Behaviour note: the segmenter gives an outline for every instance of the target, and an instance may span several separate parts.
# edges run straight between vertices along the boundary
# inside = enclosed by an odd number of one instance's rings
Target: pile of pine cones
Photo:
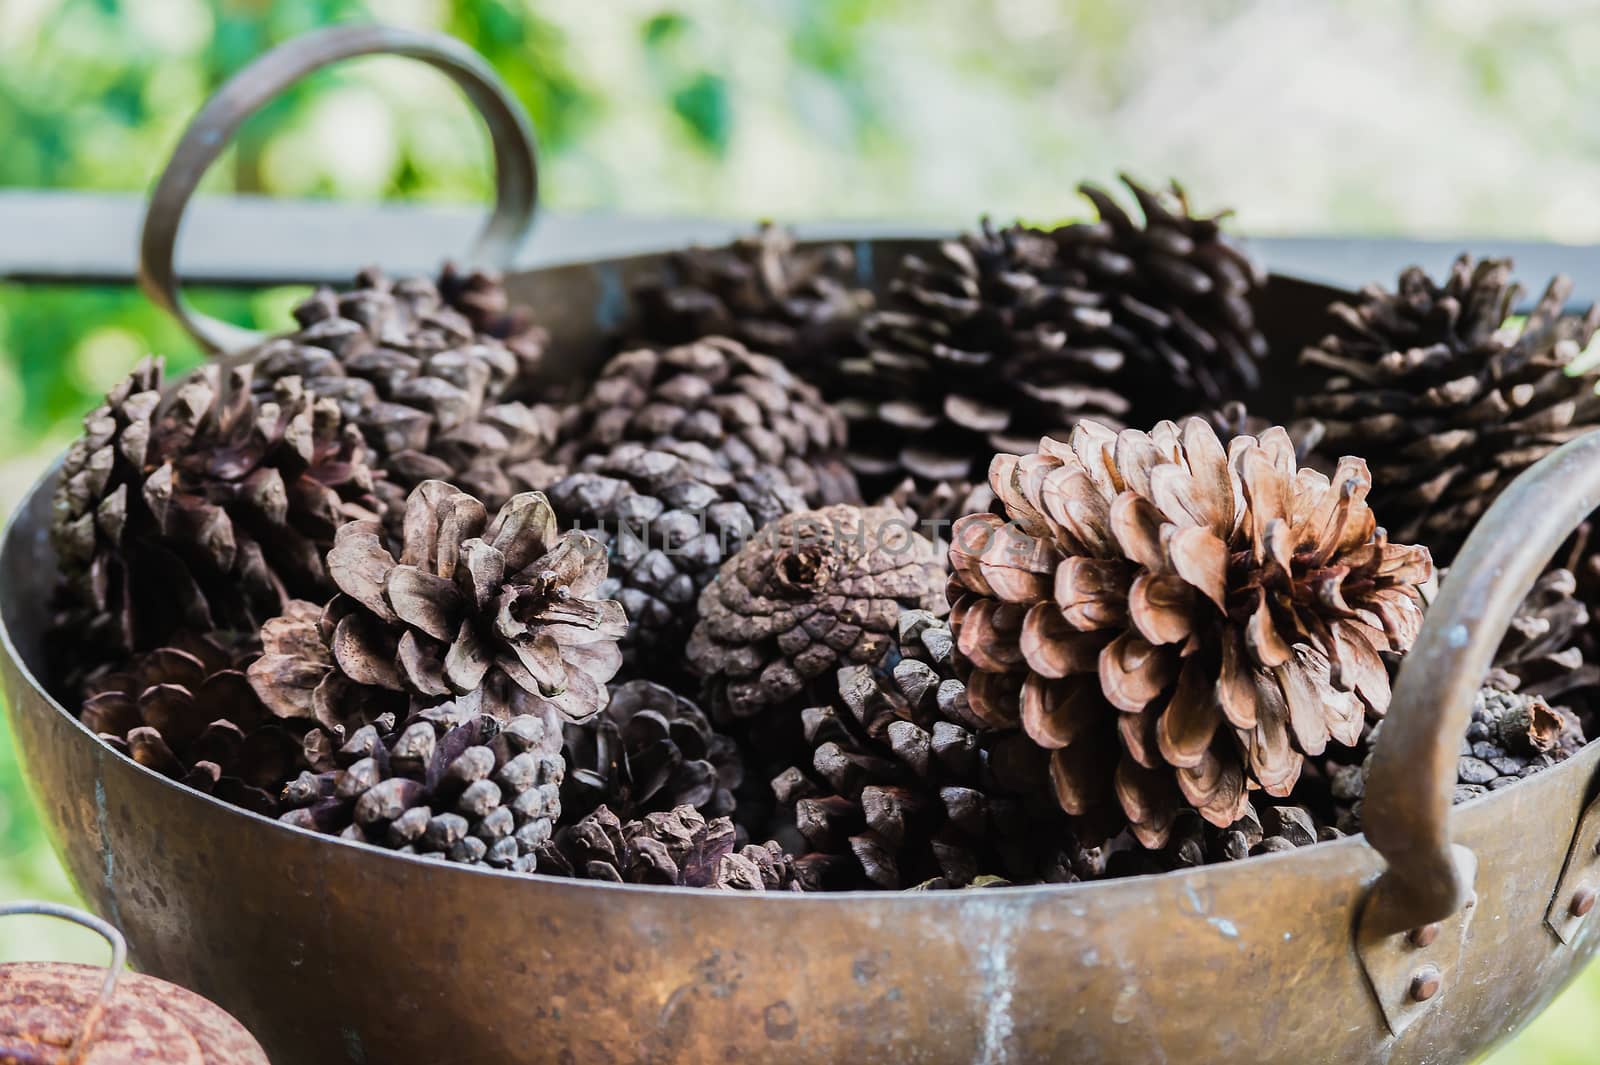
[[[896,889],[1069,881],[1156,871],[1299,847],[1358,830],[1367,756],[1438,577],[1492,497],[1532,461],[1600,422],[1597,376],[1579,360],[1600,319],[1564,313],[1571,286],[1558,278],[1520,325],[1509,262],[1461,258],[1441,284],[1416,268],[1330,308],[1330,335],[1302,354],[1298,410],[1258,410],[1267,346],[1253,319],[1264,275],[1182,192],[1129,183],[1138,214],[1086,186],[1097,220],[1050,229],[990,226],[907,257],[877,292],[862,286],[849,248],[800,246],[770,226],[726,248],[685,250],[638,289],[611,358],[577,400],[549,401],[540,379],[548,336],[484,273],[395,281],[373,270],[299,305],[297,325],[224,373],[212,365],[167,383],[159,359],[142,363],[88,416],[59,481],[56,509],[58,691],[108,745],[183,784],[300,828],[445,861],[590,879],[748,890]],[[1580,541],[1524,603],[1481,695],[1461,757],[1460,799],[1513,783],[1581,747],[1598,675],[1588,606],[1600,568]]]

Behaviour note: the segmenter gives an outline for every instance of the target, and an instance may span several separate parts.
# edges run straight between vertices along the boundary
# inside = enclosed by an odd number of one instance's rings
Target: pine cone
[[[346,419],[358,425],[390,476],[392,512],[398,517],[407,491],[429,478],[471,485],[493,507],[510,495],[496,467],[544,455],[553,444],[558,420],[553,408],[504,401],[540,366],[545,340],[541,330],[519,325],[498,307],[506,298],[492,275],[460,275],[447,268],[438,285],[424,278],[392,281],[374,268],[362,272],[349,292],[320,288],[294,309],[300,330],[268,341],[254,353],[263,385],[286,375],[300,375],[312,391],[337,399]]]
[[[180,634],[172,644],[135,657],[125,668],[101,673],[89,682],[79,719],[110,746],[143,765],[200,791],[267,816],[276,816],[280,789],[302,766],[302,732],[271,716],[256,698],[243,671],[251,653],[228,647],[212,637]]]
[[[800,890],[791,861],[778,848],[749,846],[735,853],[736,830],[726,816],[708,820],[689,805],[623,822],[604,805],[575,824],[563,828],[540,850],[540,871],[554,875],[622,883],[706,887],[734,890]]]
[[[787,513],[804,510],[804,501],[787,481],[775,473],[747,481],[737,479],[716,464],[706,448],[697,444],[680,444],[668,450],[624,442],[605,454],[585,458],[578,470],[548,486],[549,497],[569,527],[584,529],[607,547],[611,571],[599,594],[621,602],[632,624],[623,639],[626,675],[666,680],[681,672],[684,646],[695,620],[696,601],[724,562],[766,524]]]
[[[1252,413],[1243,402],[1231,401],[1198,414],[1206,420],[1221,439],[1232,439],[1239,436],[1260,436],[1275,424],[1270,420]],[[1297,466],[1312,466],[1331,474],[1334,465],[1328,461],[1326,470],[1319,449],[1327,430],[1317,419],[1303,418],[1288,423],[1286,430],[1292,443]]]
[[[873,303],[871,292],[856,285],[856,259],[848,247],[838,243],[798,249],[791,233],[767,223],[756,232],[721,248],[695,248],[669,255],[664,272],[637,285],[632,292],[636,313],[627,331],[631,340],[663,345],[685,344],[712,336],[731,337],[757,351],[777,357],[814,381],[823,378],[840,356],[849,351],[856,322]]]
[[[1227,211],[1205,218],[1191,214],[1186,192],[1174,181],[1166,192],[1148,189],[1122,175],[1143,213],[1143,225],[1135,221],[1104,190],[1087,183],[1078,189],[1098,209],[1098,222],[1064,226],[1052,232],[1070,286],[1097,294],[1110,319],[1097,338],[1123,354],[1127,395],[1140,397],[1144,421],[1193,406],[1197,395],[1212,407],[1260,387],[1259,363],[1268,353],[1265,339],[1256,327],[1250,301],[1265,280],[1264,271],[1220,230]]]
[[[560,812],[559,790],[564,769],[560,754],[560,719],[551,705],[501,722],[491,715],[477,713],[474,699],[423,710],[404,729],[394,732],[379,728],[391,720],[363,726],[327,758],[333,764],[320,773],[304,772],[284,790],[284,804],[293,808],[280,819],[296,826],[412,853],[437,856],[458,862],[532,873],[537,864],[536,850],[548,841]]]
[[[974,712],[997,728],[1020,728],[1052,754],[1052,776],[1060,806],[1079,819],[1123,815],[1145,847],[1161,847],[1184,801],[1218,827],[1238,820],[1253,785],[1282,797],[1294,786],[1304,755],[1358,742],[1365,715],[1380,716],[1389,705],[1389,679],[1379,652],[1407,650],[1422,623],[1418,585],[1432,574],[1427,548],[1390,545],[1365,501],[1370,478],[1361,459],[1343,458],[1333,479],[1296,467],[1288,434],[1280,428],[1232,441],[1227,454],[1206,422],[1191,418],[1182,429],[1165,421],[1148,434],[1081,422],[1068,444],[1045,438],[1034,455],[996,457],[990,479],[1007,515],[977,514],[956,523],[952,551],[952,622]]]
[[[443,301],[466,317],[476,334],[500,341],[517,358],[518,370],[511,392],[540,374],[549,340],[548,331],[534,323],[527,307],[512,304],[500,272],[480,269],[464,272],[448,261],[443,267],[436,286]]]
[[[686,648],[690,665],[707,683],[714,696],[714,712],[742,719],[802,699],[808,683],[848,664],[875,664],[889,647],[897,616],[905,609],[940,609],[941,568],[931,543],[911,529],[893,510],[842,505],[780,517],[729,561],[700,597],[698,622]]]
[[[1599,372],[1569,373],[1569,368],[1600,327],[1600,307],[1581,317],[1562,314],[1573,284],[1562,276],[1551,281],[1537,307],[1519,329],[1506,322],[1522,291],[1510,281],[1510,261],[1460,257],[1441,286],[1415,266],[1401,273],[1396,293],[1368,286],[1353,304],[1334,304],[1335,331],[1301,356],[1302,365],[1321,374],[1300,399],[1300,410],[1326,423],[1328,446],[1361,453],[1373,465],[1373,503],[1394,525],[1397,538],[1426,543],[1443,565],[1450,561],[1482,513],[1512,478],[1561,444],[1600,425]]]
[[[1189,810],[1178,815],[1166,846],[1160,851],[1129,849],[1112,854],[1107,864],[1107,875],[1112,877],[1148,874],[1237,860],[1265,853],[1279,853],[1343,837],[1344,831],[1322,822],[1311,808],[1297,804],[1268,805],[1258,799],[1247,804],[1239,820],[1222,829]]]
[[[942,243],[933,258],[907,255],[891,285],[886,307],[866,317],[863,332],[865,355],[842,362],[835,394],[850,425],[850,460],[869,497],[882,494],[910,475],[923,490],[952,482],[981,481],[990,454],[1027,447],[1045,433],[1066,433],[1080,416],[1120,419],[1129,404],[1110,384],[1123,359],[1097,339],[1110,320],[1095,294],[1081,290],[1066,273],[1049,235],[1018,226],[996,232],[985,220],[981,232]]]
[[[994,503],[994,495],[986,481],[972,482],[964,479],[937,482],[923,488],[914,478],[907,478],[876,502],[876,506],[886,506],[895,509],[915,528],[931,541],[946,544],[954,521],[965,515],[990,509]]]
[[[279,381],[265,397],[252,397],[250,367],[233,370],[224,389],[219,367],[208,364],[186,377],[169,396],[161,397],[162,362],[146,359],[85,420],[85,434],[69,449],[56,494],[52,533],[64,576],[62,626],[76,646],[94,648],[78,661],[158,648],[176,632],[251,631],[279,611],[288,596],[322,596],[332,589],[321,557],[343,521],[378,518],[380,509],[361,436],[342,422],[337,405],[306,392],[295,377]]]
[[[1584,647],[1591,614],[1578,596],[1575,576],[1567,569],[1554,569],[1543,574],[1518,608],[1496,652],[1485,686],[1563,703],[1575,692],[1593,690],[1600,681],[1600,666],[1585,661]]]
[[[620,604],[597,597],[606,575],[605,555],[595,539],[577,531],[559,535],[555,513],[543,495],[525,492],[510,499],[491,522],[481,502],[441,481],[419,485],[407,503],[403,551],[398,562],[383,545],[381,528],[376,522],[354,522],[341,528],[327,562],[340,592],[319,620],[309,605],[283,620],[284,635],[264,633],[265,653],[248,670],[252,685],[270,711],[284,718],[315,718],[342,740],[353,720],[364,724],[383,712],[405,718],[401,706],[427,707],[459,695],[482,693],[485,712],[501,719],[551,705],[568,720],[581,720],[604,708],[607,684],[622,662],[616,642],[628,625]]]
[[[1518,692],[1507,692],[1486,684],[1476,695],[1467,732],[1461,744],[1454,800],[1457,804],[1502,788],[1571,757],[1587,743],[1579,720],[1570,711],[1550,706],[1541,696]],[[1335,767],[1331,772],[1333,798],[1342,810],[1341,827],[1353,832],[1360,830],[1361,805],[1373,757],[1370,753],[1362,764]],[[1372,729],[1369,750],[1375,749],[1382,726]]]
[[[713,819],[733,813],[733,789],[740,785],[743,770],[735,741],[715,731],[707,717],[692,701],[653,681],[635,680],[613,687],[605,711],[586,722],[565,726],[565,754],[569,768],[562,804],[569,818],[585,815],[602,804],[630,819],[686,805]]]
[[[927,611],[907,610],[897,621],[898,645],[877,668],[853,664],[838,670],[838,702],[802,711],[810,762],[787,770],[772,782],[781,805],[793,808],[800,829],[814,853],[847,856],[834,871],[832,885],[899,889],[936,879],[944,887],[964,887],[985,876],[1001,876],[1009,882],[1070,881],[1091,873],[1093,857],[1075,847],[1049,789],[1048,756],[1018,732],[979,732],[982,724],[966,706],[966,692],[951,662],[952,636],[948,625]]]
[[[664,350],[645,348],[622,353],[608,362],[584,399],[571,410],[556,459],[570,463],[607,451],[624,440],[667,449],[680,442],[692,442],[708,448],[717,465],[745,481],[776,469],[801,491],[810,506],[860,501],[859,491],[843,457],[845,430],[843,419],[824,403],[819,393],[771,356],[753,353],[734,340],[712,337]]]

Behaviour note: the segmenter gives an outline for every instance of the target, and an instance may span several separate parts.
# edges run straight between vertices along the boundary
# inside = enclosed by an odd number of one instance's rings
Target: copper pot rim
[[[319,833],[273,819],[194,790],[108,747],[47,689],[16,645],[4,612],[0,610],[0,649],[35,695],[62,717],[84,742],[94,745],[96,758],[110,758],[166,787],[184,801],[203,804],[217,813],[241,819],[260,828],[306,838],[322,845],[355,849],[372,859],[438,870],[445,875],[487,876],[515,883],[530,883],[546,889],[616,891],[658,897],[746,899],[753,905],[825,905],[900,898],[907,906],[952,898],[1001,893],[1005,899],[1061,899],[1090,900],[1108,893],[1133,890],[1159,883],[1179,889],[1196,881],[1215,882],[1219,877],[1268,875],[1289,869],[1304,853],[1328,854],[1337,848],[1360,849],[1376,854],[1363,833],[1312,843],[1293,851],[1254,855],[1238,861],[1207,864],[1166,872],[1062,884],[1008,885],[977,889],[925,891],[736,892],[667,885],[618,884],[554,876],[541,873],[520,873],[435,860]],[[24,535],[43,535],[43,530],[29,527],[41,493],[52,489],[64,452],[21,498],[0,533],[0,555],[9,555]],[[1453,808],[1453,813],[1490,803],[1521,786],[1522,782],[1476,797]],[[1577,770],[1581,757],[1575,756],[1539,772],[1539,777]]]

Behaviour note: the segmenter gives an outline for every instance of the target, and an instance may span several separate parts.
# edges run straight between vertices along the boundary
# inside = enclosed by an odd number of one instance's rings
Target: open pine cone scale
[[[1282,429],[1235,439],[1226,453],[1208,425],[1195,418],[1181,427],[1164,422],[1148,435],[1082,423],[1068,444],[1046,438],[1033,456],[997,456],[990,479],[1007,515],[972,515],[957,524],[951,558],[958,648],[973,670],[968,697],[978,713],[997,727],[1019,727],[1050,751],[1058,798],[1069,813],[1085,815],[1108,798],[1106,777],[1132,827],[1149,846],[1159,845],[1177,809],[1172,789],[1219,827],[1239,819],[1253,786],[1282,797],[1295,785],[1303,755],[1358,741],[1364,719],[1387,709],[1390,685],[1379,652],[1404,650],[1420,628],[1421,608],[1414,588],[1432,569],[1425,549],[1387,544],[1364,500],[1370,483],[1361,460],[1344,459],[1332,479],[1294,466],[1293,446]]]
[[[533,492],[513,497],[491,524],[480,501],[441,482],[426,482],[412,494],[405,521],[405,546],[398,563],[381,544],[381,528],[371,522],[346,525],[328,559],[338,585],[380,621],[407,627],[392,650],[349,616],[339,624],[332,642],[335,658],[348,675],[385,687],[399,686],[392,670],[397,664],[413,688],[430,695],[469,692],[480,686],[490,669],[499,669],[524,690],[555,702],[571,719],[586,717],[604,703],[603,681],[621,665],[615,642],[627,625],[619,603],[593,599],[606,572],[604,553],[583,533],[558,537],[556,516],[543,497]]]

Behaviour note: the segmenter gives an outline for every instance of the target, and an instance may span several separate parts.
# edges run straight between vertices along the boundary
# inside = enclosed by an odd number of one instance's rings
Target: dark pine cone
[[[804,500],[785,478],[775,473],[748,480],[738,479],[721,467],[702,444],[681,444],[669,449],[622,442],[605,454],[585,458],[578,470],[548,486],[549,497],[566,524],[587,531],[608,548],[611,570],[599,593],[621,602],[631,623],[623,641],[625,675],[669,680],[682,672],[683,650],[695,620],[697,599],[725,561],[765,525],[787,513],[804,510]]]
[[[959,495],[967,483],[980,482],[992,453],[1031,448],[1043,434],[1064,435],[1081,416],[1116,421],[1128,410],[1125,397],[1108,386],[1123,357],[1098,337],[1111,320],[1095,294],[1081,290],[1065,270],[1049,235],[1018,226],[996,232],[986,221],[980,232],[942,243],[930,257],[906,256],[884,308],[866,317],[863,332],[864,355],[841,363],[837,405],[850,422],[850,459],[869,498],[887,492],[909,475],[923,491],[949,482]]]
[[[1569,758],[1587,742],[1576,716],[1564,709],[1551,707],[1541,696],[1481,687],[1474,702],[1469,727],[1461,745],[1454,800],[1457,804],[1506,786]],[[1341,810],[1341,827],[1352,832],[1360,830],[1361,804],[1371,763],[1371,753],[1363,764],[1331,767],[1330,774],[1333,797]],[[1382,730],[1381,724],[1372,730],[1369,749],[1375,748]]]
[[[407,502],[403,551],[397,561],[386,548],[376,522],[352,522],[341,529],[327,560],[340,593],[321,614],[304,602],[263,632],[264,654],[248,670],[252,686],[271,711],[281,717],[315,720],[341,740],[350,729],[387,712],[403,720],[408,711],[475,694],[486,711],[499,719],[551,706],[567,720],[583,720],[604,708],[607,683],[622,663],[617,641],[628,625],[621,606],[598,595],[607,573],[604,552],[593,538],[578,532],[559,533],[550,503],[538,492],[514,495],[491,521],[481,502],[445,483],[430,481],[418,487]]]
[[[779,518],[729,561],[699,599],[699,620],[686,649],[691,667],[704,679],[713,696],[713,712],[741,719],[803,699],[809,683],[847,664],[877,664],[891,644],[896,620],[905,609],[939,610],[943,607],[942,568],[932,545],[891,509],[840,505]]]
[[[393,281],[371,268],[345,293],[321,287],[294,310],[300,330],[267,341],[255,353],[259,380],[266,383],[286,375],[301,375],[311,390],[337,399],[346,418],[359,426],[390,476],[392,509],[398,517],[406,491],[427,479],[442,479],[469,486],[495,507],[512,491],[498,468],[543,455],[554,442],[558,416],[552,408],[505,401],[542,360],[544,338],[538,329],[517,327],[493,308],[505,298],[487,275],[463,276],[447,270],[440,283],[461,305],[453,306],[437,284],[424,278]]]
[[[744,481],[774,470],[788,478],[811,506],[860,501],[859,491],[843,457],[846,429],[842,418],[824,403],[819,393],[773,357],[752,352],[733,339],[712,337],[668,349],[634,349],[610,359],[584,398],[570,410],[556,458],[569,463],[610,450],[618,442],[633,441],[664,449],[686,441],[707,447],[718,465]]]
[[[322,558],[340,524],[353,519],[376,519],[381,511],[360,433],[343,423],[337,405],[306,392],[295,377],[279,381],[267,395],[252,396],[250,367],[233,370],[224,388],[220,368],[210,364],[187,376],[169,396],[161,397],[162,364],[147,359],[85,418],[85,433],[67,454],[56,494],[53,535],[64,577],[62,626],[76,646],[90,648],[75,659],[108,658],[160,646],[180,629],[201,634],[216,630],[249,632],[279,611],[289,596],[322,596],[332,590]]]
[[[785,771],[772,782],[780,804],[790,808],[813,854],[843,856],[828,871],[829,886],[897,889],[936,880],[940,886],[963,887],[990,875],[1012,882],[1067,882],[1096,874],[1097,855],[1077,847],[1050,790],[1048,756],[1018,732],[982,732],[982,722],[967,708],[965,687],[956,677],[951,659],[952,639],[948,625],[927,611],[907,610],[897,621],[898,645],[877,668],[855,665],[838,670],[838,703],[802,711],[811,762]]]
[[[793,861],[773,844],[747,846],[735,851],[736,829],[726,816],[708,820],[689,805],[623,823],[604,805],[575,824],[561,828],[539,854],[541,873],[617,883],[706,887],[730,890],[802,890]]]
[[[1185,192],[1175,181],[1166,192],[1145,188],[1125,175],[1121,178],[1137,201],[1144,217],[1141,226],[1101,188],[1085,183],[1078,190],[1093,203],[1099,215],[1098,222],[1064,226],[1052,232],[1070,286],[1096,294],[1111,320],[1097,337],[1124,355],[1125,394],[1140,397],[1139,421],[1148,422],[1194,406],[1197,397],[1212,407],[1255,390],[1260,384],[1259,364],[1267,352],[1265,339],[1256,327],[1250,301],[1265,279],[1260,267],[1221,231],[1227,212],[1208,217],[1192,215]]]
[[[647,814],[689,805],[710,819],[730,815],[734,808],[733,789],[740,785],[743,770],[735,740],[716,732],[707,717],[692,701],[653,681],[637,680],[613,686],[606,710],[589,721],[565,726],[565,755],[569,768],[562,803],[569,820],[589,813],[602,804],[631,820]]]
[[[517,379],[509,391],[517,392],[523,384],[539,376],[549,341],[548,331],[534,323],[528,308],[512,304],[501,273],[480,268],[464,272],[448,261],[441,271],[436,286],[442,299],[451,307],[466,316],[476,334],[502,342],[516,357],[518,365]]]
[[[305,828],[411,853],[526,872],[535,870],[537,849],[548,841],[560,812],[559,792],[564,768],[560,753],[560,718],[551,706],[504,721],[477,712],[473,699],[424,710],[400,731],[386,718],[358,729],[336,750],[329,743],[314,755],[319,772],[306,771],[285,788],[283,821]]]
[[[137,656],[123,668],[92,677],[78,717],[106,743],[141,764],[198,790],[270,817],[277,815],[281,788],[302,766],[302,730],[271,715],[255,696],[243,671],[251,653],[241,653],[208,636],[180,636],[169,645]]]
[[[1577,582],[1571,571],[1555,568],[1543,574],[1519,606],[1495,654],[1492,670],[1484,682],[1486,686],[1541,697],[1563,706],[1579,692],[1590,694],[1600,681],[1600,666],[1585,661],[1584,648],[1591,614],[1577,594]]]
[[[857,286],[855,257],[849,248],[839,243],[798,249],[790,232],[765,223],[755,233],[720,248],[694,248],[669,255],[665,271],[636,286],[633,293],[636,314],[627,331],[630,340],[663,345],[685,344],[709,336],[731,337],[754,349],[777,357],[814,381],[825,380],[829,369],[850,347],[857,320],[873,305],[872,293]]]
[[[1254,855],[1283,852],[1343,837],[1342,830],[1321,822],[1310,807],[1296,804],[1272,805],[1257,798],[1247,804],[1241,817],[1228,827],[1218,827],[1190,810],[1179,815],[1166,846],[1157,852],[1136,848],[1115,851],[1107,860],[1107,875],[1112,877],[1148,874],[1242,859]]]
[[[1241,436],[1258,437],[1272,427],[1274,423],[1251,412],[1243,402],[1231,401],[1198,414],[1211,425],[1220,439],[1229,440]],[[1330,474],[1336,464],[1322,455],[1320,449],[1327,430],[1317,419],[1303,418],[1289,423],[1285,428],[1293,447],[1297,466],[1311,466]]]
[[[990,479],[1006,515],[977,514],[958,521],[952,537],[951,622],[972,710],[995,728],[1022,730],[1051,754],[1056,797],[1087,839],[1125,819],[1145,847],[1160,848],[1185,804],[1221,828],[1236,822],[1256,787],[1277,798],[1290,794],[1306,756],[1358,742],[1365,719],[1386,711],[1391,689],[1382,654],[1406,651],[1421,626],[1420,584],[1433,574],[1426,548],[1389,543],[1364,498],[1370,482],[1361,459],[1342,458],[1333,478],[1296,466],[1288,434],[1279,427],[1223,446],[1209,425],[1195,417],[1182,426],[1162,421],[1149,434],[1081,422],[1068,443],[1045,438],[1033,455],[996,457]]]
[[[1442,566],[1448,564],[1477,520],[1502,489],[1524,469],[1565,442],[1600,425],[1599,372],[1569,373],[1569,368],[1600,327],[1600,307],[1580,317],[1562,314],[1573,285],[1564,277],[1554,278],[1521,328],[1506,323],[1522,291],[1511,281],[1509,260],[1473,260],[1463,255],[1440,286],[1416,266],[1401,273],[1396,293],[1368,285],[1353,304],[1334,304],[1335,331],[1301,355],[1301,364],[1321,375],[1303,393],[1299,407],[1327,424],[1327,446],[1367,457],[1373,472],[1373,501],[1400,539],[1428,544]]]

